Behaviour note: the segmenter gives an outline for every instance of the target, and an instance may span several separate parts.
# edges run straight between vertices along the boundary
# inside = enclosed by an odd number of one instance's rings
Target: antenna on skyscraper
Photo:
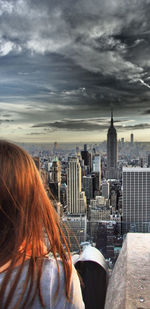
[[[111,126],[113,126],[113,108],[111,108]]]

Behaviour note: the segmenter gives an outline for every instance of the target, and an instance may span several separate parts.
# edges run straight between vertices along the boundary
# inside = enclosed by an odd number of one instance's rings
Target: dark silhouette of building
[[[63,207],[65,207],[67,204],[67,186],[64,182],[64,184],[61,184],[60,189],[60,201]]]
[[[93,179],[93,186],[94,196],[100,195],[100,185],[101,183],[100,174],[95,172],[95,174],[93,171],[91,175]]]
[[[113,112],[111,112],[111,124],[108,130],[107,137],[107,178],[108,178],[112,179],[117,178],[117,143],[117,133],[115,128],[113,124]]]
[[[130,136],[130,142],[132,146],[134,142],[134,136],[132,132]]]
[[[148,167],[150,167],[150,154],[148,154]]]
[[[59,202],[60,202],[60,193],[61,177],[61,166],[60,162],[57,158],[53,161],[52,166],[50,172],[50,178],[49,187],[51,191],[52,195],[52,199],[53,198]]]
[[[84,160],[84,164],[87,168],[87,172],[88,174],[91,170],[91,155],[87,150],[87,146],[85,143],[84,148],[83,152],[82,150],[81,153],[82,159]]]
[[[90,198],[91,199],[94,197],[93,192],[94,194],[93,189],[93,178],[90,174],[89,176],[83,176],[82,182],[83,184],[83,191],[85,191],[85,193],[87,200],[87,204],[91,203],[90,202]]]

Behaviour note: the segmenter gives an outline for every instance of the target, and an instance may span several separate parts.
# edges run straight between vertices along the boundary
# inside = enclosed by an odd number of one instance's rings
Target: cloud
[[[148,109],[144,111],[143,114],[144,115],[150,115],[150,109]]]
[[[141,79],[138,80],[142,83],[140,84],[142,84],[148,88],[150,88],[150,85],[146,83]]]
[[[108,130],[110,121],[108,119],[95,118],[93,119],[65,119],[61,121],[58,121],[46,123],[41,123],[34,125],[33,124],[33,128],[43,128],[58,130],[68,130],[80,132],[81,131],[104,131]],[[125,119],[121,119],[123,120],[116,120],[114,123],[117,131],[119,132],[132,130],[133,131],[135,130],[146,129],[150,128],[150,124],[146,123],[143,123],[130,125],[131,120],[129,121]]]
[[[0,56],[5,56],[11,52],[14,52],[16,54],[20,52],[21,52],[21,46],[18,45],[10,41],[8,41],[1,39],[0,42]]]
[[[28,133],[25,135],[43,135],[43,132],[30,132],[32,133]]]
[[[63,119],[65,120],[52,122],[47,123],[43,123],[32,126],[35,128],[36,127],[44,127],[57,129],[77,131],[83,131],[96,130],[100,130],[100,128],[105,129],[107,128],[107,125],[103,124],[96,123],[96,121],[89,121],[82,119],[75,120],[69,119]]]
[[[14,120],[10,119],[12,120],[8,119],[0,119],[0,123],[10,122],[14,122]]]
[[[119,129],[123,128],[121,129],[126,130],[130,130],[128,131],[133,130],[131,131],[138,130],[142,130],[149,129],[150,128],[150,124],[148,123],[139,123],[139,124],[128,126],[123,126]]]
[[[4,112],[6,103],[6,113],[14,113],[14,119],[17,123],[22,122],[30,125],[48,123],[47,128],[67,130],[92,130],[107,129],[107,124],[92,120],[97,116],[102,117],[110,115],[110,110],[112,106],[116,117],[123,115],[130,118],[148,114],[150,95],[149,89],[150,63],[149,59],[150,39],[150,22],[149,18],[150,8],[147,0],[140,1],[100,0],[68,0],[64,1],[32,0],[2,0],[0,10],[0,89],[1,97],[0,106]],[[131,129],[128,126],[124,129],[120,123],[120,130]],[[80,119],[88,119],[80,124]]]

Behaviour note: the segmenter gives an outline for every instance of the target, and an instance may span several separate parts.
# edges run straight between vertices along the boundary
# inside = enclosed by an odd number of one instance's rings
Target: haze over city
[[[105,140],[110,120],[110,112],[113,107],[114,114],[114,122],[119,138],[123,137],[128,141],[132,132],[136,141],[150,141],[150,109],[149,105],[150,91],[150,60],[149,56],[150,44],[150,5],[149,1],[133,0],[127,1],[113,0],[97,1],[79,0],[75,1],[71,0],[59,1],[17,0],[9,1],[1,0],[0,13],[0,109],[1,137],[19,142],[88,142]]]

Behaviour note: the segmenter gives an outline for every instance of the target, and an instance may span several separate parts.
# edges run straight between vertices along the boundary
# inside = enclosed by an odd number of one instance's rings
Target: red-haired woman
[[[41,178],[35,165],[31,157],[22,149],[14,144],[4,141],[0,141],[0,309],[16,309],[31,308],[37,309],[41,308],[60,309],[80,309],[84,308],[81,293],[79,279],[73,266],[72,266],[70,253],[59,223],[59,219],[51,203],[43,186]],[[50,252],[52,257],[47,257]]]

